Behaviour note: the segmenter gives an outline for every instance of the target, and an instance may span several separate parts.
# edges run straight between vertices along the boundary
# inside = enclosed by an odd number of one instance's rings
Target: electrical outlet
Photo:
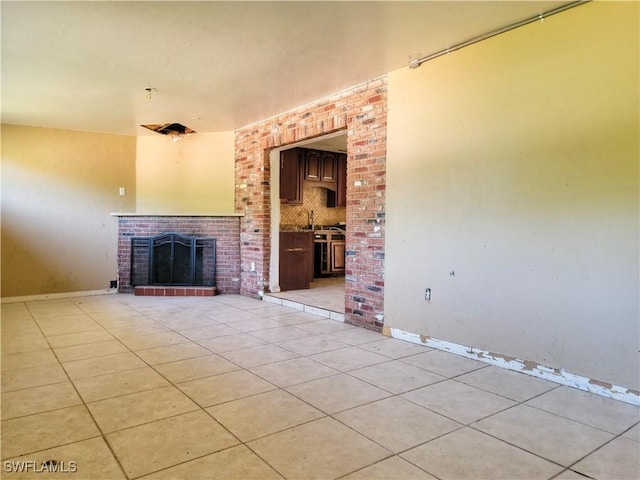
[[[431,288],[426,288],[425,291],[425,300],[426,302],[430,302],[431,300]]]

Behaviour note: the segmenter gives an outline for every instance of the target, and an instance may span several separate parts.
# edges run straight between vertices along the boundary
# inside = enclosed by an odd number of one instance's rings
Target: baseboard
[[[38,301],[56,299],[75,297],[118,294],[117,288],[107,288],[107,289],[87,291],[81,291],[61,293],[44,294],[10,297],[4,297],[0,298],[0,303],[16,303],[34,301]]]
[[[579,389],[634,405],[640,406],[640,393],[631,389],[573,374],[564,370],[544,366],[534,362],[526,361],[462,345],[404,331],[400,329],[391,327],[385,327],[385,334],[391,337],[451,353],[529,375],[563,385]]]

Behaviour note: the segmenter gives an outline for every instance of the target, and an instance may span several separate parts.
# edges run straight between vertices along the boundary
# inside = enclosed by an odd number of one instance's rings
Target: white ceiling
[[[200,132],[230,131],[342,90],[407,65],[412,58],[431,54],[486,32],[535,15],[568,2],[553,1],[434,1],[400,2],[396,1],[212,2],[130,1],[118,2],[57,2],[1,1],[2,38],[2,123],[135,135],[158,135],[138,125],[180,122]],[[147,86],[157,89],[150,100],[145,99]]]

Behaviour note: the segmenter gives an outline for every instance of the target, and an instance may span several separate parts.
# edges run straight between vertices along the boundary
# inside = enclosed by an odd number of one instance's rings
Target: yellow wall
[[[117,218],[110,216],[110,211],[135,211],[135,137],[8,125],[2,125],[2,166],[1,297],[7,297],[105,289],[109,287],[109,282],[116,279],[117,233]],[[126,187],[127,196],[119,196],[119,187]]]
[[[137,137],[137,213],[162,213],[225,214],[234,212],[234,132],[219,132],[217,133],[200,133],[184,137],[180,142],[174,143],[170,137],[158,135]]]
[[[416,70],[405,68],[389,74],[387,233],[385,277],[385,325],[558,368],[593,379],[639,389],[639,378],[638,242],[639,222],[639,8],[638,2],[593,2],[426,63]],[[424,288],[432,288],[432,302],[424,302]]]

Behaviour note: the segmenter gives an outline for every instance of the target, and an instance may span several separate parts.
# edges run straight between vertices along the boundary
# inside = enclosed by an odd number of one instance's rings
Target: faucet
[[[309,224],[311,228],[311,230],[315,230],[314,219],[314,212],[315,211],[311,210],[309,212]]]

